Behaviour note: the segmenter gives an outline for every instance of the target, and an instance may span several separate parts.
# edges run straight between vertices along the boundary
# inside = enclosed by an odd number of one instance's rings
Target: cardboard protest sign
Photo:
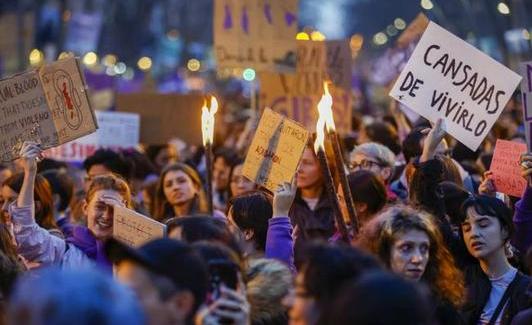
[[[253,68],[259,71],[293,71],[295,67],[295,57],[296,45],[295,38],[297,31],[298,0],[273,1],[255,0],[216,0],[214,4],[214,51],[219,69],[230,68]]]
[[[19,157],[19,152],[23,142],[27,140],[39,142],[44,149],[53,147],[95,131],[97,126],[92,110],[87,99],[85,85],[75,59],[61,60],[44,67],[40,72],[30,71],[0,81],[0,161],[7,161],[13,160]]]
[[[140,115],[133,113],[95,111],[96,116],[99,128],[96,132],[53,148],[46,151],[46,156],[57,160],[69,162],[81,162],[93,154],[97,149],[104,148],[115,150],[134,148],[139,144],[140,130]]]
[[[455,36],[431,21],[404,69],[391,90],[390,96],[434,123],[440,117],[446,121],[448,133],[472,150],[476,150],[502,112],[507,102],[510,98],[521,77],[464,41]]]
[[[85,82],[82,71],[79,65],[79,61],[74,58],[67,58],[47,65],[40,69],[39,73],[42,81],[42,86],[50,108],[52,112],[53,120],[58,136],[58,140],[60,144],[70,141],[91,133],[95,131],[97,127],[96,120],[89,100]]]
[[[522,153],[526,152],[526,144],[498,139],[496,145],[490,168],[493,173],[493,180],[497,191],[506,194],[517,197],[521,197],[527,185],[527,181],[521,176],[520,157]]]
[[[323,81],[331,81],[335,86],[347,89],[351,89],[351,51],[348,40],[328,40],[326,41],[297,41],[297,69],[296,69],[298,84],[297,90],[299,94],[304,94],[315,93],[317,90],[322,91],[322,87]]]
[[[521,74],[523,78],[521,82],[521,86],[522,100],[525,131],[526,138],[529,152],[532,151],[532,61],[521,63]]]
[[[127,208],[124,207],[114,206],[113,225],[113,237],[132,247],[137,248],[145,243],[158,238],[162,238],[166,236],[166,225]]]
[[[285,118],[269,109],[266,109],[262,116],[246,157],[243,168],[243,175],[249,179],[273,192],[277,190],[278,186],[286,182],[291,182],[293,178],[306,145],[309,135],[308,131],[295,122]]]
[[[118,111],[125,112],[130,112],[139,114],[141,119],[140,142],[146,144],[163,144],[172,138],[177,137],[188,143],[198,145],[202,143],[201,124],[201,107],[203,104],[204,97],[200,95],[187,95],[167,94],[145,93],[138,93],[136,94],[119,94],[116,98],[116,106]]]
[[[312,132],[315,130],[316,123],[318,116],[317,105],[323,93],[323,84],[313,87],[313,91],[305,94],[296,89],[301,82],[300,75],[296,74],[294,75],[270,73],[261,73],[259,76],[261,85],[259,103],[261,108],[267,107],[272,109],[272,110],[300,123],[308,130]],[[352,101],[351,91],[330,85],[329,89],[333,98],[333,111],[337,132],[343,134],[351,131]]]

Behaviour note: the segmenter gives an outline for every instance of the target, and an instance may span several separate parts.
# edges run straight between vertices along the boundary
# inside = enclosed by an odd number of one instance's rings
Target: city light
[[[353,51],[357,51],[362,47],[364,40],[363,36],[360,34],[355,34],[351,37],[350,42],[350,46],[352,50]]]
[[[296,34],[296,40],[310,40],[310,36],[305,32],[300,32]]]
[[[509,15],[510,13],[510,9],[506,3],[504,2],[499,2],[497,6],[497,10],[502,14],[505,15]]]
[[[125,63],[123,62],[118,62],[114,67],[114,72],[117,74],[122,74],[126,72],[127,67]]]
[[[199,60],[192,58],[193,59],[189,59],[187,63],[187,67],[190,71],[195,72],[195,71],[199,71],[201,67],[201,64]]]
[[[528,40],[532,39],[531,38],[530,32],[526,29],[523,29],[522,34],[524,39]]]
[[[137,63],[138,68],[143,71],[146,71],[152,68],[152,62],[151,58],[144,56],[139,59]]]
[[[386,33],[390,36],[394,36],[397,35],[398,31],[395,27],[396,26],[390,25],[388,25],[386,29]]]
[[[44,60],[44,56],[43,52],[38,49],[33,49],[30,53],[29,57],[29,61],[32,66],[39,65]]]
[[[323,34],[319,31],[314,31],[310,33],[311,40],[316,41],[324,41],[326,38],[324,34]]]
[[[91,66],[97,63],[98,57],[95,52],[89,52],[85,54],[83,58],[83,63],[87,66]]]
[[[102,60],[103,65],[104,65],[107,67],[111,67],[115,65],[117,61],[117,59],[116,55],[110,54],[108,54],[104,56]]]
[[[61,59],[69,58],[70,57],[74,57],[74,53],[73,53],[69,51],[64,51],[60,53],[58,57],[59,61]]]
[[[421,0],[421,7],[426,10],[431,10],[433,7],[434,6],[431,0]]]
[[[255,79],[256,75],[256,73],[254,69],[248,68],[244,70],[242,74],[244,80],[249,81],[253,81]]]
[[[385,33],[381,32],[375,34],[373,38],[373,42],[377,45],[384,45],[388,40],[388,38]]]
[[[406,28],[406,23],[403,19],[399,18],[396,18],[394,21],[394,25],[398,30],[402,30]]]

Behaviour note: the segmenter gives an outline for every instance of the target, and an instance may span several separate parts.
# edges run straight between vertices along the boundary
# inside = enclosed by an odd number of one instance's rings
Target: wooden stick
[[[213,165],[213,159],[212,144],[208,143],[207,143],[205,147],[206,168],[207,174],[207,190],[208,210],[208,214],[212,216],[213,214],[213,187],[212,185],[213,173],[212,169]]]

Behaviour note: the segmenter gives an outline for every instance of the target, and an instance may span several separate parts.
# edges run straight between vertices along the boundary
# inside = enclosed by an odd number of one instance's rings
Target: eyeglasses
[[[384,166],[380,163],[375,161],[363,159],[360,163],[352,162],[348,166],[350,170],[369,169],[370,169],[375,166],[377,167],[381,167]]]

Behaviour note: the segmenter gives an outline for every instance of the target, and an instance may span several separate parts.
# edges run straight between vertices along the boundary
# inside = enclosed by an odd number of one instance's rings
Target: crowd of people
[[[204,149],[191,146],[179,151],[171,144],[143,146],[124,151],[98,150],[79,166],[49,159],[37,142],[25,141],[18,161],[0,166],[0,197],[2,210],[0,230],[0,324],[217,324],[254,325],[277,324],[399,324],[418,325],[441,324],[532,324],[532,185],[532,152],[521,155],[522,176],[529,183],[520,199],[499,193],[489,170],[496,138],[525,142],[516,102],[512,101],[478,151],[473,152],[446,134],[443,120],[431,125],[422,119],[411,124],[398,109],[379,119],[368,119],[355,123],[355,136],[342,139],[346,165],[333,167],[348,170],[348,181],[359,225],[354,227],[347,215],[335,219],[332,199],[336,199],[344,206],[342,194],[335,198],[325,188],[325,179],[310,140],[291,183],[287,182],[272,193],[242,175],[246,146],[233,136],[218,136],[213,158],[213,214],[209,213],[206,191],[206,166]],[[130,247],[113,237],[113,212],[117,206],[131,208],[167,226],[167,236],[149,242],[138,248]],[[338,235],[340,219],[348,226],[348,238]]]

